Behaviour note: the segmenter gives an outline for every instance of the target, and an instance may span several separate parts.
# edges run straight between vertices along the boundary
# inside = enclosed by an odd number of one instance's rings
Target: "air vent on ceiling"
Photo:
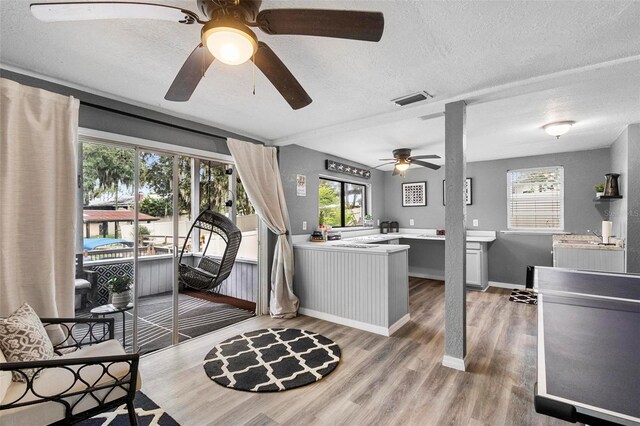
[[[434,97],[424,90],[419,92],[415,93],[398,98],[391,101],[398,106],[404,106],[429,99]]]

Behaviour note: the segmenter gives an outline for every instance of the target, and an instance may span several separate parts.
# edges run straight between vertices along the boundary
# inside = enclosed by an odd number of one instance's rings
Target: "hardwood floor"
[[[257,317],[175,347],[141,358],[142,390],[183,425],[309,425],[313,424],[376,425],[543,425],[563,423],[535,413],[533,406],[533,385],[536,379],[536,306],[508,302],[509,290],[491,288],[486,292],[468,292],[467,300],[468,371],[463,373],[442,366],[444,338],[444,283],[438,281],[411,278],[410,283],[410,305],[411,321],[390,338],[303,316],[289,320],[277,320],[266,317]],[[201,362],[214,344],[242,332],[272,326],[303,328],[318,332],[334,340],[342,349],[342,362],[331,375],[312,385],[279,393],[253,393],[230,390],[217,385],[205,375]]]

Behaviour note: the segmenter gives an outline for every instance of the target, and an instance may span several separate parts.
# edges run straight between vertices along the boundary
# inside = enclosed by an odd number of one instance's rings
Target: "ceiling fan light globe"
[[[255,53],[258,47],[256,37],[250,29],[246,28],[242,28],[242,24],[238,23],[234,26],[218,25],[213,25],[209,26],[207,23],[203,29],[203,42],[214,57],[221,62],[230,65],[239,65],[250,59]]]
[[[398,162],[395,166],[395,168],[400,172],[402,172],[407,171],[410,165],[408,162]]]

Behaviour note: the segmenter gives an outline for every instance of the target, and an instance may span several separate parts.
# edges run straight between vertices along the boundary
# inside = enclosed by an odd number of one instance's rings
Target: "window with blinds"
[[[562,166],[513,170],[507,172],[507,195],[508,229],[513,230],[564,230],[564,170]]]

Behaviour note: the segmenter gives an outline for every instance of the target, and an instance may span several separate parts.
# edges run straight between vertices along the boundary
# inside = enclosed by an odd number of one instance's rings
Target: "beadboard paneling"
[[[359,322],[387,328],[400,318],[408,313],[408,263],[406,250],[388,255],[376,255],[363,253],[340,251],[308,250],[298,247],[295,252],[296,273],[294,279],[294,290],[300,299],[300,307]],[[390,295],[390,291],[397,294]],[[390,308],[394,311],[391,315]]]

